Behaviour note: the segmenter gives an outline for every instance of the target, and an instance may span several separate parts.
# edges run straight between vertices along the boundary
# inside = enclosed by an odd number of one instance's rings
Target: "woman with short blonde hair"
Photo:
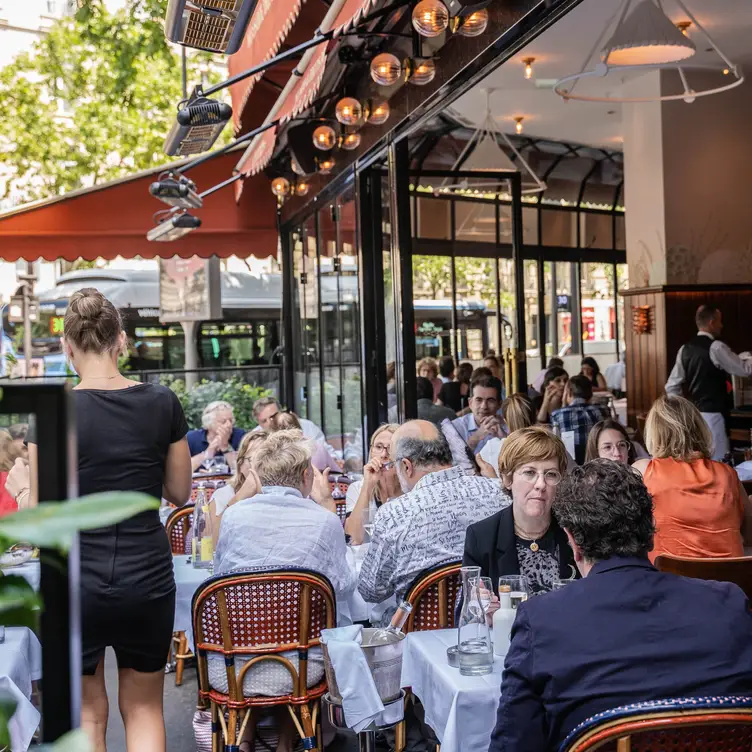
[[[434,391],[433,399],[434,403],[438,399],[438,395],[443,385],[443,383],[439,377],[439,367],[437,361],[430,357],[425,357],[418,362],[417,367],[417,376],[421,376],[429,379],[433,385]]]
[[[653,460],[640,460],[633,465],[642,475],[646,486],[653,497],[656,532],[653,551],[649,554],[652,562],[661,554],[698,558],[744,556],[742,530],[746,541],[752,540],[752,506],[734,468],[712,460],[712,436],[699,410],[688,400],[680,396],[664,395],[657,399],[647,417],[645,434],[647,450],[653,456]]]
[[[574,558],[565,533],[550,512],[557,487],[567,469],[568,457],[565,446],[560,439],[547,429],[537,426],[519,429],[511,434],[504,443],[498,462],[499,475],[512,500],[511,504],[494,515],[470,526],[466,534],[463,566],[481,566],[481,576],[490,577],[496,589],[499,577],[511,575],[524,575],[531,593],[549,591],[556,581],[576,577]]]

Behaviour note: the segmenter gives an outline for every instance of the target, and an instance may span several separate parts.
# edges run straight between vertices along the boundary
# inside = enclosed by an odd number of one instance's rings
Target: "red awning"
[[[232,76],[256,66],[270,59],[276,55],[299,15],[304,0],[259,0],[247,28],[241,48],[228,59],[228,73]],[[230,89],[233,112],[233,121],[237,131],[239,127],[242,111],[255,84],[263,73],[235,84]]]
[[[241,201],[235,204],[230,187],[207,196],[202,209],[193,212],[202,219],[203,226],[180,239],[167,243],[146,241],[146,233],[154,226],[153,213],[169,208],[149,194],[148,186],[166,166],[126,178],[13,210],[0,216],[0,258],[6,261],[62,258],[66,260],[125,257],[132,258],[211,256],[227,257],[232,255],[261,257],[276,256],[278,241],[275,200],[264,177],[249,179]],[[230,153],[202,164],[188,174],[201,192],[231,176],[238,154]]]
[[[307,109],[316,97],[326,68],[328,43],[324,42],[310,52],[304,74],[292,73],[298,78],[293,88],[283,95],[284,99],[278,99],[269,114],[269,120],[280,120],[284,123]],[[235,169],[247,175],[256,175],[264,169],[273,155],[277,132],[276,127],[264,132],[253,140]],[[344,0],[335,18],[328,29],[322,24],[321,32],[334,30],[334,37],[354,27],[370,10],[377,0]],[[236,192],[237,197],[243,192],[240,185]]]

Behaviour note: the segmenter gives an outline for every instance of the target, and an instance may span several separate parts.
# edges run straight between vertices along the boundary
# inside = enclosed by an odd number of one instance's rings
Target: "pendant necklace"
[[[515,531],[518,537],[526,542],[530,541],[529,545],[529,549],[534,553],[538,552],[540,549],[538,542],[547,532],[550,526],[550,524],[540,535],[535,538],[531,538],[531,536],[525,533],[515,524]]]

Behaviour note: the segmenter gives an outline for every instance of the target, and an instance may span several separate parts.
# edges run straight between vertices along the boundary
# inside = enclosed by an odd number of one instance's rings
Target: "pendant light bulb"
[[[457,33],[462,36],[469,37],[475,37],[484,33],[487,28],[489,20],[488,9],[482,8],[471,13],[463,18]]]
[[[419,86],[426,85],[433,81],[436,75],[436,67],[432,58],[417,60],[412,62],[409,74],[408,81],[413,84]]]
[[[328,151],[332,149],[336,142],[336,135],[334,129],[327,125],[321,125],[314,130],[313,135],[313,142],[315,147],[323,151]]]
[[[371,103],[370,112],[369,111],[367,122],[374,125],[382,125],[388,121],[390,114],[390,107],[386,99]]]
[[[436,37],[442,34],[447,28],[449,24],[449,13],[447,8],[441,0],[422,0],[413,8],[412,19],[412,24],[416,31],[422,36],[428,38]]]
[[[524,71],[524,79],[528,80],[532,79],[534,71],[533,70],[533,64],[535,61],[535,57],[529,57],[522,60],[525,66]]]
[[[394,55],[390,53],[381,53],[372,59],[370,66],[370,72],[372,80],[377,84],[384,86],[391,86],[398,82],[402,73],[402,66],[400,60]]]
[[[515,126],[515,130],[518,135],[522,134],[523,130],[523,122],[524,118],[523,116],[519,116],[514,118],[516,124]]]
[[[272,181],[271,186],[272,193],[279,198],[287,196],[290,191],[290,183],[285,177],[277,177]]]
[[[692,25],[691,21],[681,21],[676,24],[677,27],[685,37],[689,37],[688,30],[691,25]]]
[[[344,150],[351,151],[357,149],[360,145],[362,139],[360,133],[347,133],[342,140],[341,146]]]
[[[295,186],[295,194],[301,197],[307,195],[310,189],[310,184],[303,180],[297,182]]]
[[[359,101],[352,97],[345,97],[338,101],[335,110],[336,119],[342,124],[348,126],[352,126],[356,125],[361,121],[363,113],[362,107]]]
[[[335,160],[331,157],[327,157],[318,161],[319,172],[322,174],[329,174],[332,170],[336,164]]]

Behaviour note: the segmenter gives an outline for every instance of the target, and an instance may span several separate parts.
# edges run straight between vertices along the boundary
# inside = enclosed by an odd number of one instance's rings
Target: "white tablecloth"
[[[188,561],[188,557],[183,555],[177,555],[172,558],[176,584],[176,600],[174,624],[173,631],[184,631],[187,635],[190,649],[193,650],[192,616],[191,608],[193,596],[200,585],[211,576],[211,571],[207,569],[197,569]]]
[[[380,604],[366,603],[356,588],[347,600],[351,618],[353,622],[369,621],[375,625],[379,625],[383,614],[388,611],[392,612],[396,610],[397,605],[395,595]],[[359,576],[363,561],[368,551],[370,544],[366,543],[356,546],[348,546],[347,559],[349,565]]]
[[[500,694],[503,658],[494,656],[493,673],[484,676],[474,677],[462,676],[457,668],[449,667],[446,656],[446,648],[457,643],[457,629],[409,633],[406,639],[401,680],[403,687],[411,687],[414,695],[418,697],[424,706],[426,723],[433,729],[440,741],[442,752],[487,752],[495,723]]]
[[[6,567],[2,569],[3,574],[8,575],[20,576],[27,580],[27,581],[35,591],[39,591],[40,583],[40,564],[38,560],[32,560],[18,566]]]
[[[17,705],[9,724],[12,752],[26,752],[40,721],[40,714],[31,702],[32,682],[41,679],[41,646],[37,638],[30,629],[23,627],[8,627],[6,631],[5,641],[0,644],[0,694],[7,694],[13,697]]]

